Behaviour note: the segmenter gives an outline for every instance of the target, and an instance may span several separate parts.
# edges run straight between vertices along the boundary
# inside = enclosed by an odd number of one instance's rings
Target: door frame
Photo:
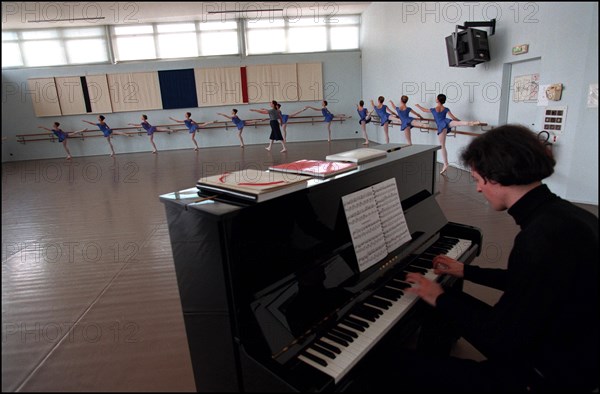
[[[516,61],[512,62],[503,63],[502,74],[500,104],[498,121],[497,125],[503,125],[507,123],[509,110],[511,91],[512,68],[514,64],[515,64],[539,60],[541,65],[541,56]],[[541,73],[540,75],[540,81],[541,79]]]

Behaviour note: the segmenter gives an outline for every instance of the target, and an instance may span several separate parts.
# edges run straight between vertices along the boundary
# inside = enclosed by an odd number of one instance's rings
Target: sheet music
[[[360,272],[365,270],[384,258],[391,252],[411,239],[399,197],[395,177],[391,179],[342,197],[342,200],[358,263]]]

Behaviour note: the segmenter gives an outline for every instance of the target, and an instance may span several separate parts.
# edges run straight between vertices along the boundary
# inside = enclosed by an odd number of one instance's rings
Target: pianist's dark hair
[[[483,179],[497,182],[504,186],[517,185],[524,185],[539,181],[551,175],[554,171],[555,161],[550,150],[538,138],[535,133],[524,126],[508,124],[491,130],[473,140],[462,152],[461,159],[464,164],[477,172]]]

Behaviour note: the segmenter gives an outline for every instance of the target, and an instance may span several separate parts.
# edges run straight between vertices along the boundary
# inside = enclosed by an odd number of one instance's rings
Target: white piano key
[[[362,303],[383,312],[374,323],[351,313],[347,316],[366,322],[369,326],[363,331],[356,330],[342,322],[337,325],[358,335],[346,347],[325,337],[319,338],[324,342],[332,345],[340,349],[340,354],[336,354],[336,358],[332,359],[310,348],[305,349],[328,363],[327,368],[301,355],[297,357],[304,362],[331,376],[337,384],[369,351],[420,299],[416,294],[405,292],[398,300],[392,300],[381,297],[374,296],[392,303],[386,310],[371,304],[366,300]],[[445,255],[452,258],[457,259],[473,245],[471,241],[460,239]],[[431,280],[436,280],[439,276],[434,273],[432,269],[428,269],[424,276]],[[407,283],[398,279],[391,279],[401,284]],[[391,289],[396,289],[390,286]]]
[[[338,371],[332,370],[330,366],[329,365],[325,366],[322,365],[302,355],[298,355],[298,359],[315,368],[327,374],[328,375],[333,377],[340,374],[340,372]]]
[[[324,360],[327,362],[327,368],[335,373],[341,373],[343,370],[339,367],[334,364],[334,363],[330,362],[331,359],[330,359],[318,352],[310,348],[305,349],[306,352],[311,354]],[[315,363],[319,366],[321,364]]]

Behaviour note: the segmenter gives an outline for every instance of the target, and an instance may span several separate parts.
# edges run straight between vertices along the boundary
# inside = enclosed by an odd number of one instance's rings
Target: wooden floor
[[[268,153],[262,145],[202,149],[198,152],[185,150],[106,156],[4,163],[2,169],[2,391],[194,391],[195,387],[185,334],[164,209],[158,195],[193,187],[200,177],[251,166],[265,168],[270,165],[306,158],[320,159],[329,154],[362,147],[360,139],[328,142],[290,143],[286,154],[279,153],[279,145]],[[468,172],[450,168],[446,176],[438,176],[438,201],[449,220],[480,227],[484,235],[483,253],[473,263],[489,267],[503,267],[518,229],[506,212],[494,212],[475,189]],[[497,292],[467,283],[464,289],[488,302],[493,302],[500,296]],[[454,352],[458,356],[481,357],[467,343],[459,342]],[[597,214],[597,207],[589,206],[590,210]]]

